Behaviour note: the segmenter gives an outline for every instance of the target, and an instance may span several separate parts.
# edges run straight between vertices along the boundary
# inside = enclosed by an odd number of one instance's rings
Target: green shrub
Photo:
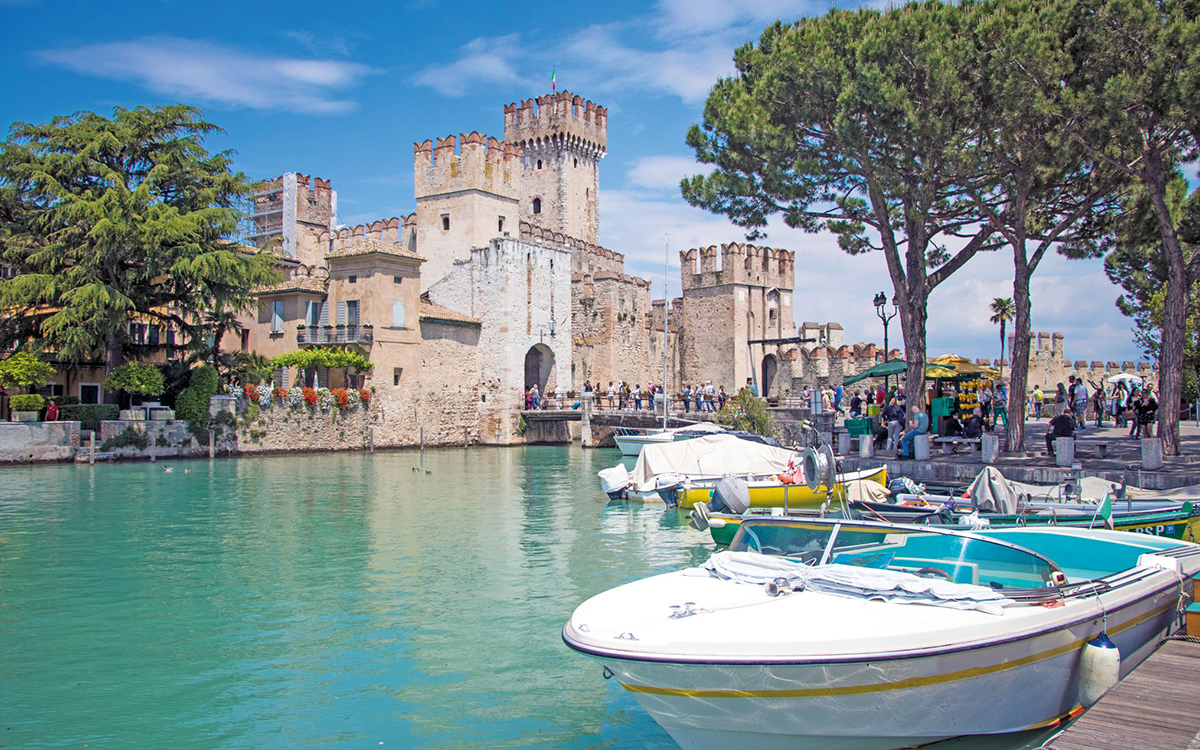
[[[176,418],[193,422],[207,421],[210,397],[204,389],[188,386],[176,397],[175,408]]]
[[[100,450],[105,451],[127,447],[135,447],[143,450],[149,447],[150,439],[147,433],[128,426],[123,432],[118,435],[107,440],[100,446]]]
[[[99,430],[99,421],[116,420],[119,415],[119,407],[115,404],[69,404],[60,406],[59,415],[59,421],[80,421],[82,429],[95,431]]]
[[[114,370],[105,380],[102,387],[106,390],[151,396],[160,396],[164,390],[164,380],[162,372],[157,367],[137,362],[127,362]]]
[[[217,395],[219,388],[219,377],[217,371],[212,367],[208,365],[200,365],[192,370],[189,381],[189,387],[197,387],[207,392],[209,397]]]
[[[40,411],[45,403],[44,397],[36,394],[23,394],[21,395],[15,395],[10,398],[10,409],[13,411]]]

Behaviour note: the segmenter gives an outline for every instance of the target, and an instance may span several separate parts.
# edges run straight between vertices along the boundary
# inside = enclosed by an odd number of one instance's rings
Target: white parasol
[[[1108,378],[1106,382],[1110,384],[1125,383],[1130,386],[1136,385],[1140,386],[1143,382],[1143,378],[1137,375],[1126,373],[1121,373]]]

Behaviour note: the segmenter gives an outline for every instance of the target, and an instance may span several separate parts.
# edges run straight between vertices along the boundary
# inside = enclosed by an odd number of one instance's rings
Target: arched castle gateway
[[[649,281],[625,273],[624,255],[599,245],[599,167],[607,149],[607,109],[570,93],[560,92],[504,106],[504,140],[475,131],[414,143],[414,212],[347,228],[337,223],[337,194],[327,180],[290,172],[260,184],[254,198],[252,243],[274,247],[287,280],[261,292],[261,310],[243,320],[247,331],[231,344],[272,357],[300,347],[348,346],[363,352],[375,365],[362,384],[375,388],[374,445],[413,445],[423,429],[425,444],[462,443],[464,427],[471,441],[500,444],[519,441],[517,409],[529,382],[550,395],[581,390],[586,379],[600,385],[623,379],[642,386],[662,380],[664,300],[652,300]],[[773,395],[786,393],[802,381],[834,378],[848,366],[869,366],[874,347],[841,357],[840,327],[819,343],[780,342],[798,337],[792,315],[795,257],[791,251],[736,243],[681,252],[682,296],[671,301],[671,388],[708,381],[732,391],[751,379]],[[341,373],[317,373],[320,385],[341,385]],[[298,374],[280,371],[275,380],[289,386]]]

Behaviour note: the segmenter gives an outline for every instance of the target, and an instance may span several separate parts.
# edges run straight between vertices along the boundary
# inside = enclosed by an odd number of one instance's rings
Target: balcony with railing
[[[302,327],[297,330],[297,345],[334,345],[357,344],[369,346],[373,343],[373,326],[369,325],[312,326]]]

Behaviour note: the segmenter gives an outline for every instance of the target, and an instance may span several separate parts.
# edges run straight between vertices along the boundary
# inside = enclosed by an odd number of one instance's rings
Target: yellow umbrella
[[[953,378],[960,374],[956,369],[951,369],[947,367],[938,365],[928,364],[926,367],[926,377],[931,379],[942,378]]]
[[[954,374],[946,377],[965,374],[974,375],[980,375],[990,378],[999,377],[999,371],[985,365],[980,365],[958,355],[948,354],[928,360],[930,365],[947,365],[953,368]]]

